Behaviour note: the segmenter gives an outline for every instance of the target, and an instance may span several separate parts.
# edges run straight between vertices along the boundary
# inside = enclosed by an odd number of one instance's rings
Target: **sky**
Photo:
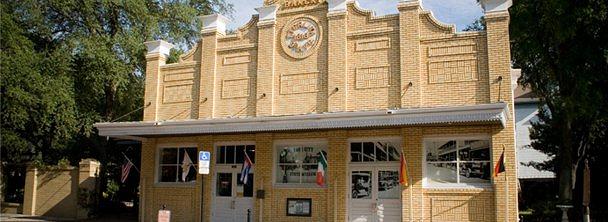
[[[457,30],[461,30],[481,16],[483,13],[481,7],[478,5],[476,0],[421,0],[424,10],[430,10],[439,21],[449,24],[455,24]],[[247,23],[253,14],[257,14],[255,8],[263,5],[263,0],[225,0],[234,5],[234,12],[232,15],[228,15],[232,21],[228,26],[229,29],[235,29]],[[369,9],[374,10],[376,15],[395,14],[397,13],[397,9],[396,5],[399,0],[358,0],[361,7],[365,9]]]

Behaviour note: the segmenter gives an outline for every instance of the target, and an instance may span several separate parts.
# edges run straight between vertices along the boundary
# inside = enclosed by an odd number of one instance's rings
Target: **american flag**
[[[127,179],[131,169],[133,166],[132,162],[128,161],[128,162],[122,165],[121,170],[121,182],[124,183]]]

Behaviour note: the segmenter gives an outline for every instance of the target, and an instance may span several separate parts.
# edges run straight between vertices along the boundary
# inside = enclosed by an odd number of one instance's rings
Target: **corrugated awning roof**
[[[230,118],[202,119],[190,120],[127,122],[111,122],[97,123],[93,125],[99,130],[99,135],[120,138],[130,138],[134,139],[145,137],[176,135],[235,133],[268,132],[304,130],[338,129],[359,128],[405,126],[412,125],[435,125],[459,123],[499,123],[504,127],[507,116],[507,105],[503,102],[502,103],[488,104],[453,107],[402,109],[377,111],[368,111],[346,112],[312,114],[285,116]]]

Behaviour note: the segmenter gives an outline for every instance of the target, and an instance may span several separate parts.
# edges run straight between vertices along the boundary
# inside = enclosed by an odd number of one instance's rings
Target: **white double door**
[[[253,195],[253,183],[254,179],[253,168],[250,172],[247,179],[247,185],[240,182],[241,172],[241,167],[236,165],[231,165],[229,166],[218,166],[213,179],[213,196],[212,213],[211,222],[247,222],[248,212],[249,211],[251,221],[253,221],[254,200]]]
[[[385,222],[402,221],[401,212],[402,208],[401,195],[401,187],[399,183],[399,175],[398,166],[388,165],[382,165],[366,164],[366,166],[352,165],[349,168],[350,191],[349,204],[349,221],[354,222]]]

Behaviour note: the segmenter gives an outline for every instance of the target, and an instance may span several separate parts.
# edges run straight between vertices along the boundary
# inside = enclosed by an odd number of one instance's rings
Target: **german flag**
[[[400,160],[399,179],[399,183],[403,185],[403,186],[407,186],[410,184],[408,183],[409,177],[407,167],[407,163],[405,158],[405,154],[401,154]]]
[[[505,172],[504,157],[504,151],[505,153],[504,147],[501,155],[499,159],[494,168],[494,172],[493,176],[496,177],[497,177],[499,173]]]

